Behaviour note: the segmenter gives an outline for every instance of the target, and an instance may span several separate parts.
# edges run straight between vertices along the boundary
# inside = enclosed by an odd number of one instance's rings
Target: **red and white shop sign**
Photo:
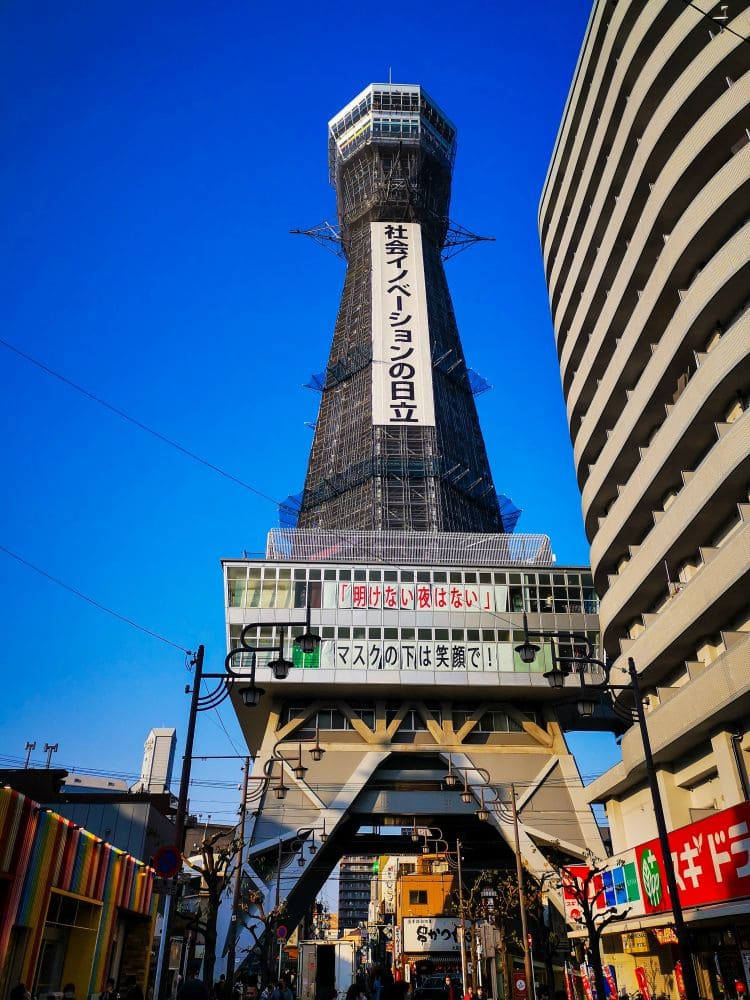
[[[566,919],[568,923],[577,923],[583,921],[583,912],[581,904],[581,896],[584,883],[589,871],[588,865],[572,865],[562,872],[562,888]],[[592,879],[588,887],[588,895],[591,900],[596,896],[596,890]]]
[[[669,841],[680,900],[683,908],[737,899],[750,896],[750,803],[746,802],[669,833]],[[670,909],[669,894],[664,870],[663,857],[658,840],[653,840],[636,848],[637,869],[643,892],[643,901],[646,913],[663,912]]]

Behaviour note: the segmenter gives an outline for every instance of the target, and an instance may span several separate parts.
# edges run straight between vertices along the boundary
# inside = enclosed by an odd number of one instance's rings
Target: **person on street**
[[[224,974],[222,974],[214,985],[214,995],[217,1000],[229,1000],[226,997],[226,978]]]
[[[177,1000],[210,1000],[209,995],[209,991],[205,985],[198,977],[200,965],[197,963],[190,966],[188,977],[177,992]]]
[[[445,1000],[458,1000],[457,992],[454,986],[452,978],[447,974],[444,981],[445,995]]]
[[[63,990],[63,996],[64,1000],[75,1000],[75,985],[69,982],[64,985]]]
[[[107,980],[104,988],[100,994],[100,1000],[117,1000],[117,993],[115,987],[115,979],[110,977]]]
[[[126,977],[124,984],[125,992],[124,1000],[144,1000],[143,990],[134,975],[130,975]]]
[[[285,978],[280,976],[278,986],[278,992],[279,1000],[294,1000],[294,996]]]

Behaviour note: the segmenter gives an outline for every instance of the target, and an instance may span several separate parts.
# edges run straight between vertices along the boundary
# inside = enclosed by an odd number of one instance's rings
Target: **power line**
[[[76,764],[60,763],[58,766],[67,770],[73,774],[77,773],[134,780],[140,778],[140,772],[117,771]],[[201,787],[224,789],[237,789],[237,780],[201,779],[191,778],[190,784]],[[305,782],[306,786],[317,792],[329,793],[340,789],[341,785],[334,782]],[[571,788],[570,782],[563,778],[554,778],[548,777],[543,783],[542,787]],[[25,758],[18,756],[0,754],[0,762],[23,765]],[[538,783],[533,780],[516,780],[514,783],[517,789],[536,788]],[[601,772],[580,775],[582,782],[587,783],[599,777]],[[295,807],[296,810],[302,809],[315,813],[319,811],[317,806],[303,804]],[[538,815],[559,812],[567,814],[569,810],[547,810],[538,811]],[[381,782],[369,782],[371,787],[383,788],[388,787]],[[247,754],[239,754],[238,759],[253,755]],[[195,757],[198,761],[201,757]],[[481,761],[477,766],[481,766]]]
[[[0,544],[0,550],[13,559],[98,609],[145,634],[187,654],[191,652],[178,643],[140,624],[85,594],[76,588],[56,577],[4,546]]]
[[[215,707],[214,712],[216,716],[216,720],[210,717],[210,720],[219,728],[223,731],[232,747],[239,757],[242,755],[232,738],[226,727],[217,707]]]
[[[267,494],[151,427],[100,397],[94,394],[36,358],[20,349],[1,337],[0,344],[18,356],[94,402],[200,464],[261,498],[266,500],[278,507],[283,506],[282,502]]]

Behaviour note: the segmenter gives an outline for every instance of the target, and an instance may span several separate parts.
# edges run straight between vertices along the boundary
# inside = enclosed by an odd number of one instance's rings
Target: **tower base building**
[[[255,760],[251,784],[246,873],[264,897],[266,913],[280,900],[286,904],[285,921],[293,927],[342,856],[414,855],[424,848],[454,850],[460,838],[467,871],[513,864],[514,842],[510,784],[515,784],[522,858],[529,870],[540,875],[548,868],[544,853],[555,845],[573,858],[605,852],[576,764],[565,741],[565,729],[577,719],[576,705],[559,706],[543,673],[551,667],[551,649],[543,642],[535,664],[524,665],[513,647],[523,641],[523,614],[527,613],[530,628],[584,633],[596,647],[598,635],[597,601],[587,568],[555,566],[547,536],[381,534],[284,530],[270,532],[266,560],[224,560],[228,649],[237,649],[242,641],[261,652],[236,655],[233,667],[253,677],[265,693],[256,708],[243,705],[241,682],[233,686],[234,707]],[[307,630],[306,619],[323,641],[312,655],[294,649],[293,666],[282,680],[273,665],[283,633],[285,643]]]

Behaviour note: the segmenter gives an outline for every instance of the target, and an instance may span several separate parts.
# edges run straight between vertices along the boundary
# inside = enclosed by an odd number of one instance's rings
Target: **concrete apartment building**
[[[710,0],[597,0],[593,7],[541,199],[539,227],[561,374],[600,611],[603,646],[615,665],[611,680],[626,684],[627,657],[633,657],[647,698],[648,719],[668,826],[673,832],[726,817],[732,888],[708,852],[708,836],[702,838],[701,905],[684,900],[704,991],[717,989],[718,976],[750,979],[750,862],[737,838],[748,829],[748,771],[750,760],[750,440],[750,6],[747,2],[715,3]],[[622,739],[622,761],[589,787],[590,800],[606,803],[615,854],[656,836],[639,730],[633,726]],[[619,929],[656,926],[655,916],[622,923]]]

